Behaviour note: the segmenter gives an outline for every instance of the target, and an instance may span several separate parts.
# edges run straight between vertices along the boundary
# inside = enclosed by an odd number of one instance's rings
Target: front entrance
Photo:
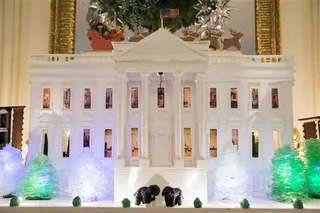
[[[154,135],[153,139],[152,154],[152,166],[159,167],[165,167],[172,166],[171,149],[171,137],[165,134],[156,134],[158,135]]]

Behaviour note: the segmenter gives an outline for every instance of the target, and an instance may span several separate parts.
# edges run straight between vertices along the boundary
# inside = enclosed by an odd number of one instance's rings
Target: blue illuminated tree
[[[16,149],[9,144],[8,144],[1,150],[0,151],[0,195],[11,197],[9,195],[15,194],[18,184],[19,181],[22,177],[24,165],[23,164],[23,160],[21,152],[17,149]]]

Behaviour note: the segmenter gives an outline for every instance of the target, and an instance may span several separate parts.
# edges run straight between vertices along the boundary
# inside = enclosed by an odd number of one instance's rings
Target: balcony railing
[[[29,62],[33,63],[37,62],[44,63],[42,62],[55,63],[64,63],[68,62],[77,63],[114,63],[114,57],[111,53],[107,54],[52,54],[34,55],[30,55]],[[284,55],[230,55],[232,56],[224,55],[213,55],[209,56],[208,55],[210,64],[236,64],[251,63],[264,64],[269,63],[267,64],[286,63],[293,63],[293,57]]]
[[[113,63],[113,57],[111,54],[107,55],[97,54],[44,54],[42,55],[30,55],[29,60],[29,62],[47,62],[54,63],[52,62],[59,63],[73,62],[78,63]]]

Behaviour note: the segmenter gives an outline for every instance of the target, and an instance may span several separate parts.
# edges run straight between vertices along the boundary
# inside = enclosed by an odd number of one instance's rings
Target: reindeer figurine
[[[220,48],[220,40],[223,33],[221,30],[217,29],[206,29],[205,33],[205,37],[201,38],[202,41],[210,41],[209,49],[219,50]]]
[[[184,36],[180,38],[182,39],[182,40],[187,42],[190,41],[194,41],[199,37],[199,33],[198,33],[196,28],[192,27],[188,27],[186,28],[182,31],[182,32]]]
[[[226,50],[233,46],[237,48],[238,52],[239,51],[241,50],[241,46],[240,41],[244,34],[239,30],[232,28],[228,29],[233,37],[231,38],[222,38],[221,40],[223,44],[223,50]]]
[[[135,30],[135,35],[130,37],[128,40],[130,41],[128,42],[138,42],[149,35],[149,30],[147,28],[139,27]]]

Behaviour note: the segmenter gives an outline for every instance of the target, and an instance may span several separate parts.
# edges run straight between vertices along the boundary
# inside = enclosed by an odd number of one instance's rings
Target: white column
[[[293,147],[293,127],[294,129],[293,122],[293,108],[292,91],[293,83],[291,82],[283,82],[280,87],[279,102],[279,106],[281,110],[281,114],[282,114],[285,121],[283,138],[282,139],[282,146],[289,144],[289,145]]]
[[[264,121],[266,121],[265,124],[261,127],[264,129],[260,129],[259,138],[260,136],[259,153],[259,157],[263,157],[265,164],[270,166],[271,160],[274,153],[273,152],[273,148],[274,144],[273,143],[269,143],[267,142],[273,141],[273,125],[270,121],[270,116],[271,116],[270,112],[271,108],[271,95],[268,82],[260,82],[259,101],[259,106],[260,112]]]
[[[182,146],[183,148],[182,139],[182,126],[181,122],[182,112],[182,95],[181,80],[182,74],[180,73],[178,74],[174,74],[174,89],[175,99],[174,103],[175,113],[175,159],[175,165],[179,167],[183,166],[183,159]]]
[[[148,146],[149,141],[148,134],[149,136],[148,123],[148,80],[149,74],[147,73],[142,73],[141,76],[141,91],[142,89],[141,98],[141,141],[140,166],[148,166],[149,164],[149,159],[148,161],[149,156],[148,151],[149,151]]]
[[[125,157],[125,133],[126,121],[127,103],[126,99],[127,89],[127,83],[125,74],[118,74],[118,86],[117,101],[118,105],[117,122],[117,151],[116,155],[117,159],[124,159]]]
[[[205,74],[197,74],[196,81],[196,87],[197,101],[196,105],[197,113],[197,135],[197,140],[199,148],[199,156],[200,160],[204,160],[207,159],[208,146],[206,144],[206,112],[208,108],[208,102],[206,96],[207,92],[206,91]]]

